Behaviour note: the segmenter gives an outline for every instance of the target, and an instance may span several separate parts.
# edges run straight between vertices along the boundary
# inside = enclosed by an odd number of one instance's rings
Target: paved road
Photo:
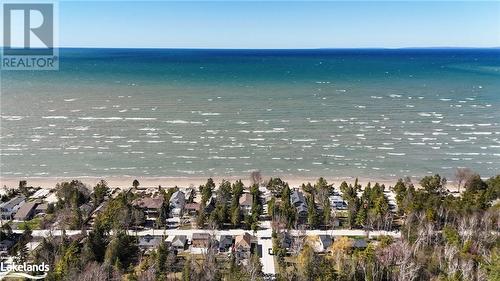
[[[195,233],[209,233],[217,236],[222,235],[238,235],[247,232],[258,237],[271,237],[272,231],[271,229],[261,229],[255,233],[251,231],[242,229],[215,230],[199,229],[169,229],[165,230],[159,229],[149,229],[145,230],[128,230],[129,235],[145,236],[148,235],[156,236],[167,235],[184,235],[191,236]],[[293,236],[308,235],[319,235],[342,236],[368,236],[371,238],[383,235],[391,236],[395,238],[400,238],[402,233],[395,231],[373,231],[367,232],[363,230],[355,229],[335,229],[333,230],[292,230],[291,233]],[[36,230],[32,230],[32,236],[37,237],[58,236],[62,235],[63,230],[38,229]],[[76,235],[82,233],[81,230],[66,230],[65,233],[69,236]],[[13,233],[23,233],[23,230],[15,229]]]
[[[142,230],[138,231],[130,230],[128,231],[129,235],[138,236],[143,236],[150,235],[154,236],[171,235],[184,235],[191,236],[195,233],[209,233],[217,236],[222,235],[239,235],[247,232],[254,235],[258,238],[263,237],[271,237],[272,233],[272,229],[264,229],[260,230],[255,233],[251,231],[241,229],[219,230],[194,229],[186,230],[173,229],[163,230],[147,229],[149,230]],[[387,235],[396,238],[401,238],[401,232],[389,231],[373,231],[367,232],[363,230],[357,230],[337,229],[335,230],[306,230],[302,231],[298,230],[292,230],[291,233],[293,236],[308,235],[319,235],[342,236],[368,236],[371,238],[383,235]],[[36,237],[59,236],[64,232],[61,230],[32,230],[32,236]],[[66,230],[65,233],[69,236],[80,234],[81,230]],[[22,233],[24,230],[13,230],[14,233]]]
[[[276,274],[274,259],[274,256],[269,254],[269,249],[272,249],[272,239],[262,239],[262,237],[258,237],[258,242],[262,247],[262,253],[261,262],[263,266],[262,270],[264,274],[272,274],[272,275]]]
[[[262,255],[261,260],[263,267],[263,273],[273,275],[276,273],[274,260],[274,256],[269,254],[269,248],[272,248],[272,231],[269,227],[268,229],[263,229],[256,232],[247,231],[242,229],[220,230],[209,230],[201,229],[181,230],[177,229],[161,230],[153,230],[155,229],[136,231],[130,230],[127,234],[134,236],[144,236],[148,235],[155,236],[185,235],[191,238],[194,233],[209,233],[216,236],[225,235],[230,235],[234,236],[243,234],[247,232],[257,237],[258,244],[262,246]],[[361,230],[348,230],[340,229],[338,230],[305,230],[301,231],[297,230],[292,230],[290,234],[294,236],[309,235],[319,235],[342,236],[368,236],[371,238],[383,235],[388,235],[399,239],[401,236],[400,232],[372,231],[368,232]],[[60,236],[64,232],[61,230],[32,230],[32,236],[36,237]],[[65,234],[69,236],[81,234],[81,230],[66,230]],[[22,230],[12,230],[16,233],[22,233]]]

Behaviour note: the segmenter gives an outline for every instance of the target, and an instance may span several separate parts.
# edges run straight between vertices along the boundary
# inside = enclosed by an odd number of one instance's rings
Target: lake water
[[[61,49],[60,71],[30,72],[1,72],[1,110],[0,177],[121,176],[240,176],[259,168],[265,175],[389,178],[440,173],[451,178],[456,167],[470,167],[485,176],[491,176],[500,172],[500,49],[311,50],[158,50],[136,49]]]

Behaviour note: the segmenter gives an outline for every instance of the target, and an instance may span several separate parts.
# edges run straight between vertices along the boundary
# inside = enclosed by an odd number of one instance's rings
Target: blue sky
[[[328,1],[318,2],[294,1],[261,2],[257,1],[204,1],[200,2],[186,1],[177,2],[167,1],[146,2],[142,1],[61,1],[59,5],[60,15],[60,45],[64,47],[139,47],[162,48],[358,48],[381,47],[388,48],[411,47],[485,47],[500,46],[500,1],[481,2],[473,1],[459,2],[413,1],[409,2],[397,1],[383,2],[377,1],[359,2]]]

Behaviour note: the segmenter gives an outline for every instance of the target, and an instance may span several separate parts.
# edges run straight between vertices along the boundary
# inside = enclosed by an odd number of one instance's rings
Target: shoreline
[[[53,189],[57,183],[74,180],[79,180],[91,188],[96,185],[96,183],[102,179],[106,181],[111,188],[126,188],[131,187],[134,179],[136,179],[140,182],[140,186],[147,187],[156,187],[160,186],[168,188],[177,186],[180,187],[188,187],[192,186],[197,187],[205,183],[210,176],[204,177],[150,177],[114,176],[109,176],[105,177],[8,177],[0,177],[0,189],[9,188],[17,188],[20,180],[26,180],[28,186],[39,187],[46,189]],[[288,183],[292,187],[299,187],[303,183],[307,184],[309,182],[312,184],[316,182],[319,177],[303,177],[285,176],[280,178]],[[387,187],[395,185],[399,178],[388,179],[386,178],[364,178],[358,177],[358,182],[364,187],[369,182],[383,184]],[[247,187],[250,183],[249,175],[240,177],[236,176],[223,177],[219,176],[212,177],[217,186],[224,179],[232,182],[241,179]],[[337,189],[344,180],[349,184],[354,183],[356,177],[324,177],[328,183],[333,184]],[[445,187],[449,189],[456,189],[456,184],[450,179]],[[416,187],[419,186],[418,181],[423,177],[412,177],[412,182]],[[263,181],[267,181],[271,176],[262,176]],[[274,178],[280,176],[272,176]]]

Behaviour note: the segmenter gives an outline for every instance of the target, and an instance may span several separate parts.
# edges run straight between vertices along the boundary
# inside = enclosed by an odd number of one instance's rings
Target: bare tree
[[[207,250],[204,254],[203,261],[200,267],[200,271],[202,276],[200,280],[215,280],[218,273],[218,265],[216,257],[216,253],[217,249],[215,241],[215,236],[211,235],[210,237],[209,244]]]
[[[262,265],[259,258],[257,254],[255,252],[250,258],[248,263],[246,267],[246,271],[248,272],[249,278],[250,281],[254,281],[259,280],[259,277],[262,276]]]
[[[262,178],[261,171],[259,170],[255,170],[251,172],[250,176],[250,180],[252,185],[259,184],[263,183],[262,182]]]
[[[463,183],[466,183],[471,177],[475,175],[475,172],[469,168],[457,168],[455,174],[455,178],[457,182],[458,186],[457,185],[459,194],[460,193],[460,189]]]
[[[395,279],[399,281],[408,281],[415,280],[418,276],[418,271],[420,270],[420,266],[416,263],[413,257],[413,250],[410,244],[406,242],[398,242],[393,245],[399,250],[396,254],[395,262],[397,266],[396,274]]]
[[[85,266],[85,269],[81,272],[77,278],[77,280],[82,281],[89,281],[106,280],[110,280],[108,270],[104,264],[100,264],[96,262],[91,262]]]

